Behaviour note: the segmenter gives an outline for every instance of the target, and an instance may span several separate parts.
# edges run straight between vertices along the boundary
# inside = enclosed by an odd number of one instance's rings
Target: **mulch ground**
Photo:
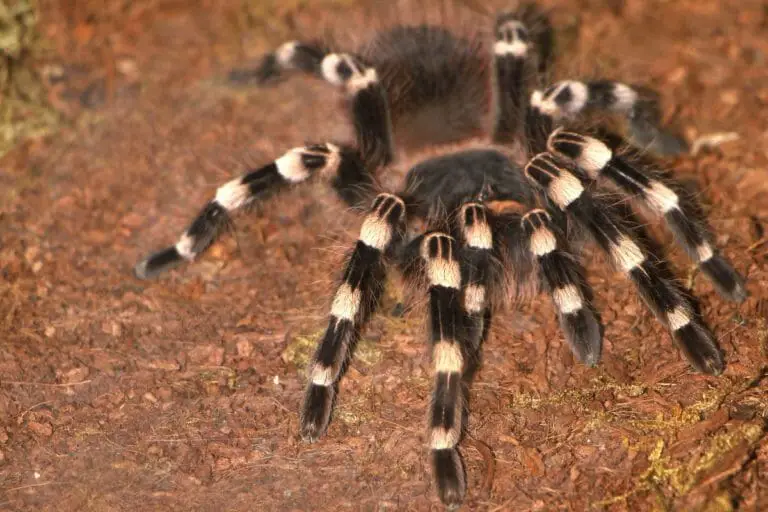
[[[274,88],[233,88],[226,83],[227,70],[243,65],[319,18],[322,8],[299,4],[244,12],[240,2],[65,2],[42,0],[41,28],[56,55],[44,65],[52,102],[70,122],[51,138],[24,143],[0,162],[0,507],[10,510],[424,510],[438,507],[428,468],[424,422],[431,381],[421,314],[374,319],[344,380],[333,423],[322,441],[309,446],[298,439],[297,416],[305,380],[303,367],[324,324],[332,284],[346,248],[355,239],[360,220],[325,191],[304,189],[268,202],[257,212],[237,218],[236,237],[227,236],[199,261],[153,281],[136,281],[131,268],[140,257],[173,241],[219,183],[294,146],[345,134],[349,127],[324,83],[295,77]],[[606,328],[602,363],[594,370],[575,363],[557,327],[549,300],[543,299],[501,314],[485,347],[484,364],[474,383],[469,431],[461,446],[470,482],[466,510],[768,510],[768,136],[768,12],[764,2],[716,0],[599,2],[546,1],[563,36],[562,76],[609,76],[660,90],[667,120],[680,127],[688,141],[715,132],[736,132],[739,139],[673,162],[680,178],[698,183],[718,243],[749,281],[750,298],[738,306],[723,301],[676,249],[669,249],[672,262],[696,295],[728,359],[727,371],[717,379],[695,374],[628,284],[590,253],[589,275]],[[323,22],[342,24],[347,8],[338,3]]]

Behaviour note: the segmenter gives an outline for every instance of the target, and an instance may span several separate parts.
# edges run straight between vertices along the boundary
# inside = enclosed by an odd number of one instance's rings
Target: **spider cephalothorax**
[[[222,185],[176,244],[137,264],[137,277],[148,278],[179,262],[192,260],[212,243],[233,212],[290,186],[317,180],[329,183],[350,205],[372,204],[347,262],[331,306],[328,327],[309,366],[307,390],[301,414],[301,436],[315,442],[327,428],[338,385],[358,338],[380,301],[388,264],[400,270],[413,286],[428,296],[429,338],[434,370],[428,441],[438,493],[447,506],[460,504],[466,491],[463,465],[457,447],[463,433],[466,388],[474,361],[487,334],[491,314],[510,294],[519,299],[525,290],[540,289],[551,295],[564,335],[578,359],[589,366],[599,363],[603,327],[589,300],[591,292],[577,253],[571,249],[590,239],[634,285],[651,311],[667,328],[695,370],[719,375],[725,364],[713,336],[697,313],[691,298],[651,250],[648,238],[623,202],[612,200],[601,185],[608,184],[613,194],[633,200],[647,214],[661,220],[725,298],[740,302],[746,295],[742,279],[718,251],[692,197],[620,137],[603,129],[588,135],[573,127],[586,112],[598,110],[625,118],[633,145],[668,152],[680,150],[680,141],[659,128],[652,93],[614,81],[561,81],[541,91],[535,88],[553,50],[549,23],[533,6],[497,16],[493,38],[453,36],[447,29],[428,25],[398,26],[375,35],[355,53],[334,53],[319,45],[295,41],[283,44],[251,76],[264,83],[291,69],[311,73],[344,92],[356,136],[354,143],[324,143],[291,149],[273,162]]]

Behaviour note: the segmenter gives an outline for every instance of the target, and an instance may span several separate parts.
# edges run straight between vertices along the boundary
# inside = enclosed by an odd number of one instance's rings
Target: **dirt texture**
[[[97,2],[40,1],[40,31],[51,46],[51,57],[40,66],[49,80],[49,100],[68,121],[55,135],[21,144],[0,162],[0,509],[19,510],[440,510],[429,471],[425,434],[430,368],[421,313],[391,317],[394,291],[368,329],[344,382],[328,434],[314,445],[298,439],[298,412],[306,379],[303,368],[325,323],[331,291],[345,252],[356,237],[360,220],[325,190],[306,188],[270,201],[257,211],[236,218],[236,237],[226,236],[200,260],[150,282],[134,279],[131,267],[149,252],[172,243],[221,182],[304,142],[332,139],[349,130],[343,113],[335,110],[338,94],[321,82],[297,76],[273,88],[233,87],[225,82],[228,70],[247,64],[304,27],[335,26],[342,32],[362,29],[357,21],[345,24],[348,6],[334,4],[148,0]],[[711,133],[738,133],[738,139],[671,161],[680,179],[697,183],[719,246],[748,279],[749,298],[740,306],[725,302],[677,249],[669,245],[669,259],[696,296],[728,359],[727,371],[717,379],[695,374],[627,282],[592,249],[584,256],[606,328],[602,363],[592,370],[574,362],[546,298],[508,310],[496,319],[473,390],[469,431],[461,446],[469,481],[465,510],[768,510],[768,63],[768,3],[754,0],[561,1],[546,1],[561,40],[557,78],[606,76],[653,87],[661,93],[666,121],[675,123],[690,142]],[[663,229],[652,230],[663,242],[671,239]]]

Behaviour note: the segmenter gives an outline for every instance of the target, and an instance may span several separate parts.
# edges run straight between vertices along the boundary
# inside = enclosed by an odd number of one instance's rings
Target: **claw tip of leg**
[[[135,277],[142,280],[146,280],[150,277],[147,272],[148,264],[148,260],[144,259],[134,266],[134,273]]]

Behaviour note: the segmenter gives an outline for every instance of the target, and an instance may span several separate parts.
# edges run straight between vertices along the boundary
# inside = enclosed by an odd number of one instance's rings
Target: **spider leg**
[[[342,279],[332,303],[327,330],[319,342],[314,356],[309,365],[309,380],[301,412],[301,434],[304,439],[311,442],[317,440],[325,431],[329,422],[338,383],[353,350],[367,321],[375,311],[384,287],[386,276],[385,260],[402,241],[405,229],[405,205],[401,199],[391,194],[380,194],[376,198],[360,229],[360,237],[346,263]]]
[[[441,501],[448,507],[457,507],[467,491],[463,465],[457,446],[463,432],[463,424],[465,393],[464,373],[467,367],[467,361],[473,352],[464,323],[467,317],[463,307],[459,253],[456,241],[448,235],[440,232],[432,232],[418,239],[420,255],[428,281],[429,313],[429,327],[434,378],[434,385],[428,421],[429,429],[428,436],[434,476]]]
[[[252,83],[260,85],[275,81],[286,71],[291,71],[295,70],[320,76],[320,66],[324,56],[328,53],[326,49],[316,44],[294,40],[283,43],[274,51],[264,56],[257,69],[237,69],[230,72],[228,78],[230,82],[246,85]]]
[[[343,90],[348,96],[359,149],[363,160],[369,168],[376,169],[390,162],[393,156],[393,148],[390,116],[386,92],[380,82],[375,68],[365,65],[358,57],[345,53],[331,53],[326,49],[315,44],[297,41],[290,41],[283,44],[275,51],[266,55],[257,70],[237,70],[230,73],[230,81],[247,82],[254,78],[258,84],[265,83],[279,76],[283,70],[297,70],[314,75]]]
[[[551,153],[575,164],[593,179],[603,178],[618,188],[626,195],[636,199],[655,215],[661,217],[678,242],[711,280],[721,295],[737,302],[743,301],[747,296],[743,279],[726,259],[713,247],[712,236],[699,212],[699,208],[685,192],[662,172],[654,169],[650,164],[639,159],[633,161],[617,153],[600,140],[570,132],[558,130],[551,135],[548,141],[548,148]]]
[[[522,219],[522,223],[531,255],[535,258],[541,283],[552,299],[556,309],[561,328],[575,356],[582,362],[590,366],[596,365],[600,358],[602,342],[602,327],[594,309],[587,298],[591,295],[591,290],[585,280],[583,268],[575,257],[569,253],[566,240],[556,228],[550,215],[543,209],[535,209],[528,212]]]
[[[258,169],[251,171],[220,186],[213,199],[208,202],[175,244],[151,255],[138,263],[135,268],[135,275],[142,279],[151,278],[165,270],[185,261],[191,261],[211,245],[228,222],[232,213],[260,199],[264,199],[284,189],[305,181],[317,174],[329,178],[340,195],[351,197],[360,190],[360,186],[370,184],[371,177],[362,170],[359,157],[354,150],[328,143],[324,144],[293,148],[274,161]]]
[[[587,111],[601,111],[620,114],[628,120],[629,140],[634,146],[651,150],[659,154],[668,155],[677,155],[687,150],[686,143],[680,138],[660,128],[660,114],[658,102],[658,94],[648,89],[635,87],[619,82],[607,80],[599,80],[584,82],[573,80],[566,80],[555,83],[543,91],[533,91],[530,101],[533,117],[539,119],[539,123],[552,125],[578,117]],[[538,132],[534,152],[544,151],[542,134]]]
[[[339,53],[332,53],[325,56],[320,65],[322,77],[330,83],[343,89],[349,99],[358,148],[367,168],[375,170],[390,163],[394,156],[394,149],[390,114],[386,92],[379,79],[376,68],[368,67],[357,58],[349,54]]]
[[[467,316],[469,346],[476,355],[487,332],[493,287],[498,286],[503,277],[498,264],[498,257],[495,253],[493,235],[488,212],[483,204],[476,202],[468,202],[459,209],[457,220],[462,243],[459,253],[460,266],[462,275],[463,308]]]
[[[516,13],[501,14],[497,19],[495,28],[496,40],[493,48],[494,56],[494,83],[492,89],[495,95],[495,117],[493,129],[493,140],[497,142],[508,142],[516,139],[520,128],[519,118],[526,105],[528,93],[527,81],[529,68],[528,61],[530,48],[528,31],[521,21],[516,19]]]
[[[716,375],[722,372],[724,364],[722,355],[711,332],[696,315],[693,306],[678,283],[666,275],[655,258],[651,258],[638,240],[622,222],[611,205],[593,198],[585,189],[581,181],[572,170],[562,165],[550,154],[544,152],[534,157],[525,168],[525,174],[534,185],[545,191],[549,199],[570,217],[587,229],[599,247],[612,259],[616,266],[633,282],[647,305],[669,330],[692,366],[701,372]]]
[[[499,14],[495,21],[495,42],[493,48],[493,87],[494,121],[492,129],[492,139],[497,142],[508,142],[519,139],[524,129],[520,119],[525,117],[529,98],[529,84],[537,73],[541,76],[545,73],[551,63],[554,44],[553,30],[546,14],[534,3],[521,5],[516,11]]]
[[[215,198],[207,204],[176,244],[150,256],[135,266],[135,275],[140,278],[150,278],[183,261],[190,261],[210,246],[226,223],[230,213],[260,198],[264,198],[290,185],[305,181],[315,173],[325,176],[343,199],[350,204],[358,204],[372,187],[374,172],[391,161],[393,152],[389,112],[385,93],[374,68],[365,68],[354,58],[345,54],[327,54],[320,63],[321,73],[328,81],[345,89],[351,103],[357,138],[357,149],[353,150],[328,143],[292,149],[272,163],[226,183],[217,190]]]

